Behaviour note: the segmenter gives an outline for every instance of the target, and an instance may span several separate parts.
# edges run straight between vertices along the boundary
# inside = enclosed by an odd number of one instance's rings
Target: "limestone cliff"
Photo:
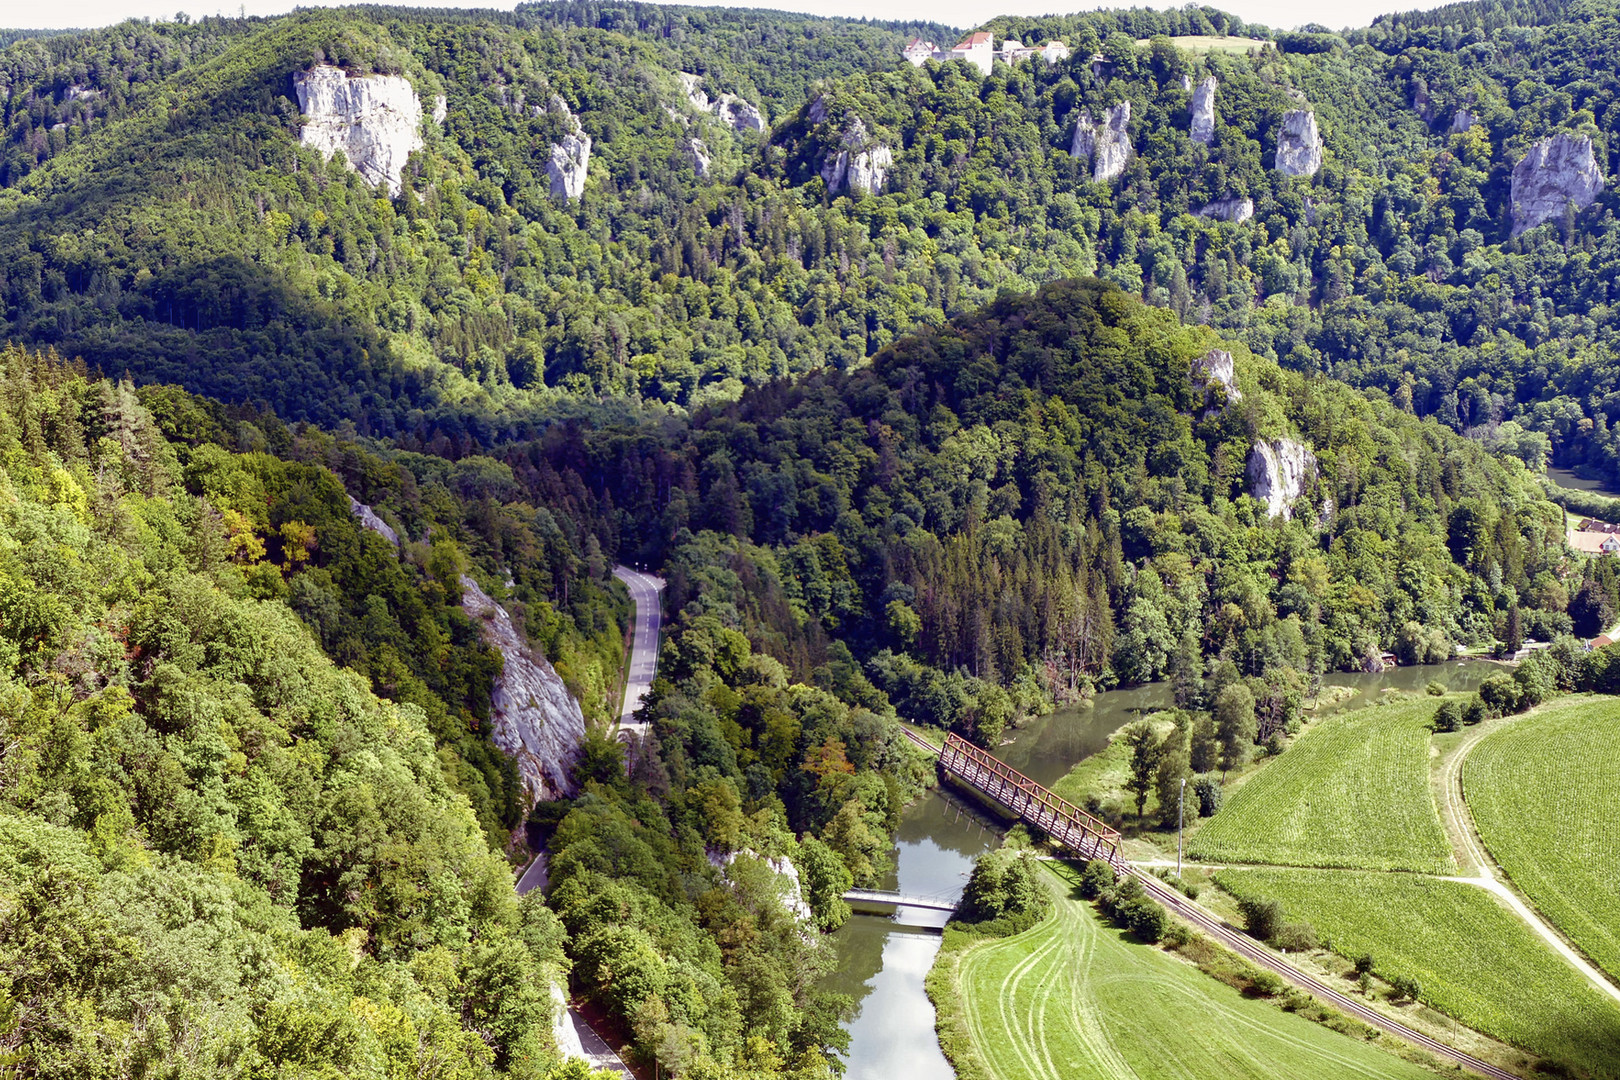
[[[846,191],[854,194],[867,194],[880,192],[894,161],[890,147],[873,140],[861,118],[854,117],[840,141],[836,151],[829,150],[824,156],[820,173],[831,195]]]
[[[1213,144],[1216,117],[1214,106],[1218,81],[1213,75],[1203,79],[1193,92],[1190,136],[1193,141],[1206,145]]]
[[[1105,182],[1113,180],[1123,173],[1131,153],[1131,146],[1128,129],[1132,106],[1128,100],[1105,112],[1102,125],[1097,131],[1093,175],[1094,182]]]
[[[1514,168],[1511,185],[1511,199],[1514,236],[1562,215],[1570,202],[1580,211],[1591,205],[1604,188],[1603,174],[1595,159],[1591,137],[1560,133],[1535,144]]]
[[[503,658],[503,673],[494,682],[492,697],[492,742],[515,759],[528,804],[575,793],[569,771],[579,756],[586,731],[581,707],[544,656],[535,655],[521,638],[506,611],[468,577],[462,575],[462,609],[481,627],[486,642],[497,648]],[[369,507],[349,496],[350,510],[364,527],[380,535],[399,548],[398,534]]]
[[[1279,133],[1275,161],[1276,171],[1293,176],[1312,176],[1321,168],[1323,144],[1313,112],[1306,110],[1292,110],[1285,114]]]
[[[765,128],[764,116],[757,107],[737,95],[724,92],[712,101],[703,89],[703,76],[687,72],[677,72],[689,104],[698,111],[712,114],[722,123],[739,132],[759,132]]]
[[[1195,212],[1195,216],[1220,220],[1232,223],[1239,223],[1249,220],[1254,215],[1254,204],[1252,199],[1247,197],[1228,196],[1208,203]]]
[[[1451,133],[1463,133],[1468,131],[1472,128],[1474,121],[1470,111],[1466,108],[1458,108],[1454,113],[1450,129]]]
[[[1292,518],[1293,504],[1304,492],[1306,484],[1316,465],[1314,455],[1300,443],[1291,439],[1281,439],[1268,442],[1255,442],[1247,461],[1246,474],[1248,493],[1265,504],[1268,517],[1281,515],[1285,520]]]
[[[328,158],[341,149],[349,165],[371,184],[385,184],[391,196],[399,194],[403,169],[410,154],[423,146],[420,130],[423,117],[422,106],[410,84],[404,77],[379,75],[349,76],[340,68],[330,65],[319,65],[310,70],[294,73],[293,81],[301,113],[305,118],[300,141]]]
[[[564,100],[555,94],[549,100],[546,111],[563,117],[567,130],[559,141],[551,145],[548,169],[551,197],[566,201],[580,197],[583,193],[587,177],[592,141],[584,131]]]
[[[1219,349],[1212,349],[1204,355],[1191,361],[1189,377],[1194,390],[1202,394],[1205,406],[1209,408],[1221,408],[1226,404],[1240,401],[1243,396],[1235,384],[1235,365],[1231,352]]]
[[[711,159],[706,145],[701,138],[693,137],[687,140],[686,149],[692,161],[695,173],[701,179],[707,179],[710,174]]]
[[[506,611],[468,577],[461,577],[463,609],[481,628],[486,642],[500,651],[505,669],[495,681],[492,696],[492,742],[515,759],[528,803],[574,794],[570,770],[578,758],[585,735],[585,723],[581,708],[547,660],[529,650]]]
[[[1096,147],[1096,124],[1089,110],[1082,110],[1078,118],[1070,149],[1070,156],[1089,164],[1094,156]]]

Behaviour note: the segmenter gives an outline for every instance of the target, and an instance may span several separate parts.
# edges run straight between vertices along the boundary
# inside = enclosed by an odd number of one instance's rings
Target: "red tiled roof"
[[[993,36],[988,32],[981,31],[969,35],[956,45],[956,49],[965,49],[977,45],[993,45]]]

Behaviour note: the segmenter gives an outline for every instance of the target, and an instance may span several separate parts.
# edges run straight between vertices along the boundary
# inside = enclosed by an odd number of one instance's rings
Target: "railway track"
[[[1296,967],[1221,920],[1157,878],[1096,842],[1096,838],[1086,837],[1081,844],[1068,845],[1084,858],[1102,857],[1120,872],[1133,875],[1155,900],[1232,951],[1280,977],[1349,1016],[1455,1064],[1493,1080],[1523,1080],[1516,1074],[1495,1066],[1388,1017]],[[952,768],[944,768],[946,774],[992,802],[1002,805],[1021,819],[1029,816],[1024,808],[1007,806],[993,791],[987,789],[976,770],[971,774]],[[903,726],[901,731],[917,746],[943,759],[942,751]]]

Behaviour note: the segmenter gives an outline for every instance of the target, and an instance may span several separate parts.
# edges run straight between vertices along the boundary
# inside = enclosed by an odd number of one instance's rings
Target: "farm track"
[[[1510,723],[1532,714],[1521,714],[1474,731],[1459,744],[1442,766],[1440,780],[1444,795],[1441,805],[1451,832],[1461,840],[1464,851],[1477,873],[1473,876],[1459,876],[1446,879],[1484,888],[1500,899],[1515,915],[1594,986],[1620,1004],[1620,989],[1589,962],[1566,939],[1503,880],[1493,859],[1489,856],[1467,804],[1462,781],[1464,762],[1471,751],[1488,736]]]

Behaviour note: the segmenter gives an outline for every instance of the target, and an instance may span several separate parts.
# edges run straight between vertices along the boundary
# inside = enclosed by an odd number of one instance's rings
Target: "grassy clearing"
[[[1455,873],[1457,868],[1433,801],[1429,781],[1429,722],[1438,702],[1429,698],[1331,715],[1309,728],[1292,746],[1230,792],[1225,806],[1190,837],[1191,856],[1206,861]]]
[[[1135,796],[1124,788],[1130,778],[1131,750],[1122,736],[1125,731],[1137,721],[1133,720],[1114,731],[1104,749],[1082,760],[1051,787],[1055,793],[1079,806],[1097,805],[1105,819],[1116,820],[1128,819],[1135,821]],[[1176,725],[1163,714],[1155,714],[1146,718],[1161,739]],[[1146,806],[1147,817],[1152,818],[1157,813],[1158,803],[1156,795],[1150,791]]]
[[[954,932],[948,937],[929,985],[940,1015],[942,1044],[964,1078],[1003,1080],[1065,1080],[1082,1077],[1218,1080],[1264,1076],[1323,1076],[1412,1080],[1434,1074],[1367,1043],[1243,995],[1156,948],[1135,944],[1104,924],[1055,872],[1044,875],[1055,896],[1054,913],[1038,927],[1016,937],[987,941]]]
[[[1196,54],[1219,52],[1244,53],[1261,48],[1269,43],[1263,40],[1243,37],[1203,35],[1189,35],[1169,38],[1178,48]],[[1140,46],[1148,44],[1148,39],[1139,39],[1136,43]]]
[[[1620,979],[1620,761],[1613,752],[1620,739],[1620,708],[1614,698],[1581,697],[1556,703],[1486,737],[1464,762],[1463,779],[1466,800],[1488,851],[1530,901],[1598,966]]]
[[[1371,953],[1379,977],[1416,979],[1421,986],[1421,999],[1472,1028],[1597,1077],[1620,1078],[1620,1009],[1583,979],[1487,891],[1467,884],[1405,874],[1273,869],[1240,869],[1219,872],[1215,880],[1230,892],[1279,899],[1291,918],[1308,920],[1341,956],[1352,958]]]

